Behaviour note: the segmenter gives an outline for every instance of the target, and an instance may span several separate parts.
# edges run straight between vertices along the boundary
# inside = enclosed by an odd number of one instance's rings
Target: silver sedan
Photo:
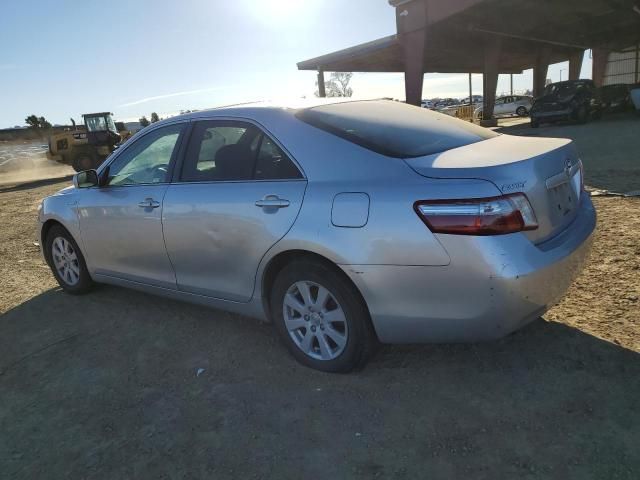
[[[95,282],[114,284],[236,312],[271,321],[293,356],[304,364],[325,371],[348,371],[363,365],[379,343],[480,341],[504,336],[541,315],[564,294],[586,259],[596,221],[593,206],[583,187],[582,164],[569,140],[504,136],[444,115],[392,101],[350,101],[297,106],[242,106],[203,111],[161,121],[139,132],[95,171],[77,173],[73,185],[43,200],[39,213],[39,233],[44,256],[64,291],[74,294],[86,293]]]

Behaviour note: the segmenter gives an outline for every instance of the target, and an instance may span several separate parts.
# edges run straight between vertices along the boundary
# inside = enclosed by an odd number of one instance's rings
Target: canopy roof
[[[541,47],[547,49],[550,63],[564,61],[572,54],[590,48],[620,49],[640,42],[640,0],[447,0],[390,0],[396,11],[399,28],[407,21],[409,4],[420,2],[427,4],[428,19],[421,25],[407,23],[408,27],[398,35],[393,35],[298,63],[299,70],[378,72],[403,72],[404,68],[401,35],[410,29],[426,28],[425,72],[483,72],[485,43],[488,38],[502,38],[499,66],[500,73],[517,73],[534,66]]]

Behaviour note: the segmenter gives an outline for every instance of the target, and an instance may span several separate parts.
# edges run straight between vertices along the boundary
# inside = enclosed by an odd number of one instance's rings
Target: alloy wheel
[[[338,357],[346,347],[348,336],[348,329],[346,317],[343,309],[332,294],[323,286],[311,281],[298,281],[289,287],[284,297],[283,306],[283,317],[286,328],[291,338],[299,349],[308,356],[317,360],[332,360]]]
[[[72,286],[76,285],[80,279],[80,267],[77,254],[72,244],[65,237],[57,237],[53,240],[51,249],[52,259],[56,270],[59,276],[67,285]]]

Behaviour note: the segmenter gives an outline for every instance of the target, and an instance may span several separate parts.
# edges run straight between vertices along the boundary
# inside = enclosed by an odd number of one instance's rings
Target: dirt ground
[[[61,292],[32,242],[36,207],[42,197],[67,185],[68,181],[43,180],[15,186],[0,184],[0,272],[2,280],[0,315],[0,478],[9,478],[313,478],[475,478],[640,479],[640,198],[594,197],[599,219],[591,261],[560,304],[524,329],[500,341],[473,345],[385,346],[363,372],[346,376],[323,374],[298,366],[280,345],[271,327],[243,317],[104,285],[88,296],[74,297]]]
[[[15,183],[32,181],[40,179],[57,178],[72,175],[74,172],[70,166],[46,159],[47,144],[46,140],[16,141],[0,141],[0,185],[5,185]]]

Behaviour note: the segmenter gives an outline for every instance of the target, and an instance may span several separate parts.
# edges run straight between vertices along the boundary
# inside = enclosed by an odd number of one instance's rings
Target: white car
[[[533,97],[529,96],[519,96],[516,95],[512,96],[503,96],[496,99],[494,106],[494,116],[509,116],[516,115],[522,117],[524,117],[528,115],[533,103]],[[483,110],[483,106],[479,106],[475,111],[474,114],[476,118],[481,118]]]

